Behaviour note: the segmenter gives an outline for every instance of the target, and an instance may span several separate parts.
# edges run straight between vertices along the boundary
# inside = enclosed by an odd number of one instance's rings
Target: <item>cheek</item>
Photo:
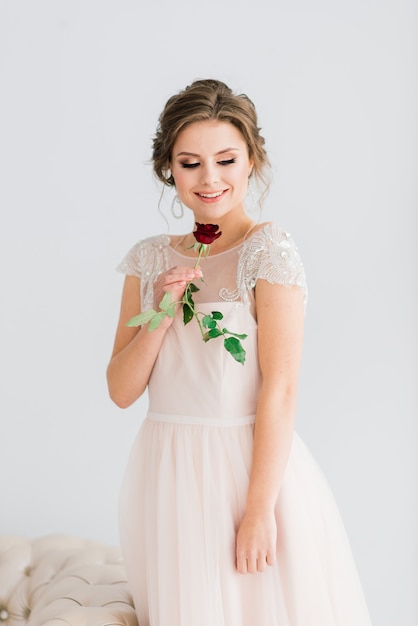
[[[243,167],[236,171],[235,173],[234,180],[235,186],[245,189],[247,189],[249,180],[248,181],[249,175],[248,167],[244,166]]]
[[[175,185],[177,189],[179,189],[187,187],[187,182],[189,177],[187,175],[187,171],[183,169],[179,168],[173,168],[172,170],[172,174],[175,181]]]

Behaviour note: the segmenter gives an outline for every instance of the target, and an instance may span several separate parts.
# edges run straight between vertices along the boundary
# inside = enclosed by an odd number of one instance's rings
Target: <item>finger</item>
[[[257,572],[257,558],[256,554],[252,553],[247,557],[247,572],[253,574]]]
[[[184,291],[185,286],[186,288],[187,281],[183,280],[179,280],[181,281],[174,282],[167,284],[162,285],[162,289],[164,292],[173,291],[173,289],[180,289]]]
[[[161,281],[163,285],[169,285],[174,284],[181,281],[186,283],[194,279],[195,275],[194,274],[180,273],[172,273],[174,274],[169,274],[165,275],[163,280]]]
[[[246,574],[248,573],[247,564],[247,559],[243,556],[237,556],[237,568],[238,572],[242,574]]]
[[[172,272],[185,273],[183,272],[190,273],[197,273],[201,271],[199,266],[195,267],[177,265],[172,267],[167,270],[167,273]]]
[[[267,565],[271,566],[274,565],[274,564],[276,560],[276,553],[273,551],[269,551],[266,556],[266,561]]]
[[[175,276],[171,276],[166,278],[161,285],[162,288],[166,288],[170,289],[172,286],[177,285],[181,283],[184,287],[185,286],[193,281],[195,277],[191,277],[182,275],[179,275]]]
[[[267,568],[267,562],[266,557],[264,554],[263,556],[259,556],[257,560],[257,571],[260,572],[264,572]]]
[[[201,268],[199,267],[193,267],[175,266],[167,271],[166,274],[183,274],[192,277],[200,276],[202,272]]]

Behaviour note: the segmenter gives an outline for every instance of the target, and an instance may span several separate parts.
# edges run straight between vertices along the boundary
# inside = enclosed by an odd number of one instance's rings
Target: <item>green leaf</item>
[[[190,308],[194,309],[194,301],[190,291],[186,289],[185,293],[184,293],[181,301],[190,306]]]
[[[211,315],[205,315],[202,320],[202,323],[204,327],[209,328],[211,329],[216,328],[217,325],[215,320],[213,319]]]
[[[151,320],[149,324],[149,331],[151,331],[157,328],[160,324],[162,320],[166,317],[166,313],[163,311],[156,313]]]
[[[128,327],[135,327],[143,325],[150,321],[153,317],[157,314],[155,310],[151,309],[146,311],[145,311],[131,318],[125,325]]]
[[[187,303],[183,303],[183,319],[184,325],[188,324],[193,318],[193,311]]]
[[[230,335],[231,337],[235,337],[242,340],[246,339],[248,335],[246,334],[240,334],[234,333],[225,328],[223,328],[223,333],[226,334]]]
[[[233,357],[238,363],[244,364],[245,360],[246,353],[241,344],[239,340],[235,337],[229,337],[224,340],[224,346],[226,349]]]
[[[223,333],[217,328],[211,328],[206,334],[209,340],[210,339],[215,338],[223,335]]]
[[[172,297],[171,292],[167,291],[164,296],[160,303],[159,302],[159,307],[162,311],[166,311],[169,306],[171,305],[172,301]]]
[[[184,325],[188,324],[194,316],[194,303],[193,299],[189,290],[184,293],[182,300],[183,304],[183,319]]]
[[[175,316],[175,303],[172,303],[165,311],[166,315],[167,315],[172,318],[176,317]]]
[[[190,292],[194,293],[200,291],[200,288],[195,285],[194,283],[190,283],[189,286]]]
[[[223,318],[223,314],[217,311],[213,311],[212,314],[213,319],[218,320],[222,320]]]

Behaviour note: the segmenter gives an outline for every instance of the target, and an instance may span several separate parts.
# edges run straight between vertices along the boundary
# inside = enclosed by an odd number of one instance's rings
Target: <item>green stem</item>
[[[205,249],[203,244],[202,244],[199,246],[198,257],[194,266],[194,270],[195,269],[198,267],[200,259],[201,259],[202,255],[203,254]]]
[[[191,309],[192,313],[198,324],[202,337],[203,338],[205,334],[205,331],[201,322],[199,318],[199,312],[196,311],[194,307],[191,303],[188,297],[188,296],[190,292],[190,285],[192,281],[190,281],[187,285],[185,291],[185,298],[181,301],[184,305],[185,302],[189,307]]]
[[[188,297],[191,282],[190,280],[186,287],[185,294],[187,303],[193,314],[198,324],[202,337],[203,338],[205,334],[205,331],[200,320],[199,321],[198,313],[191,304]],[[194,265],[195,270],[198,266],[203,254],[205,251],[205,247],[202,243],[199,247],[197,260]]]

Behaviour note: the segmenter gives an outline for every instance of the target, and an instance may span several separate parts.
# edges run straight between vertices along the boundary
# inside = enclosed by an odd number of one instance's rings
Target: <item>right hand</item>
[[[237,570],[243,574],[260,572],[264,572],[267,567],[273,565],[276,559],[277,543],[277,528],[274,510],[263,514],[259,511],[253,514],[247,512],[243,518],[237,533],[236,544],[236,562]]]
[[[159,304],[167,291],[170,291],[174,302],[180,301],[184,294],[187,283],[201,277],[202,273],[200,268],[192,268],[184,266],[176,266],[159,275],[154,284],[154,308],[157,312],[159,309]]]

